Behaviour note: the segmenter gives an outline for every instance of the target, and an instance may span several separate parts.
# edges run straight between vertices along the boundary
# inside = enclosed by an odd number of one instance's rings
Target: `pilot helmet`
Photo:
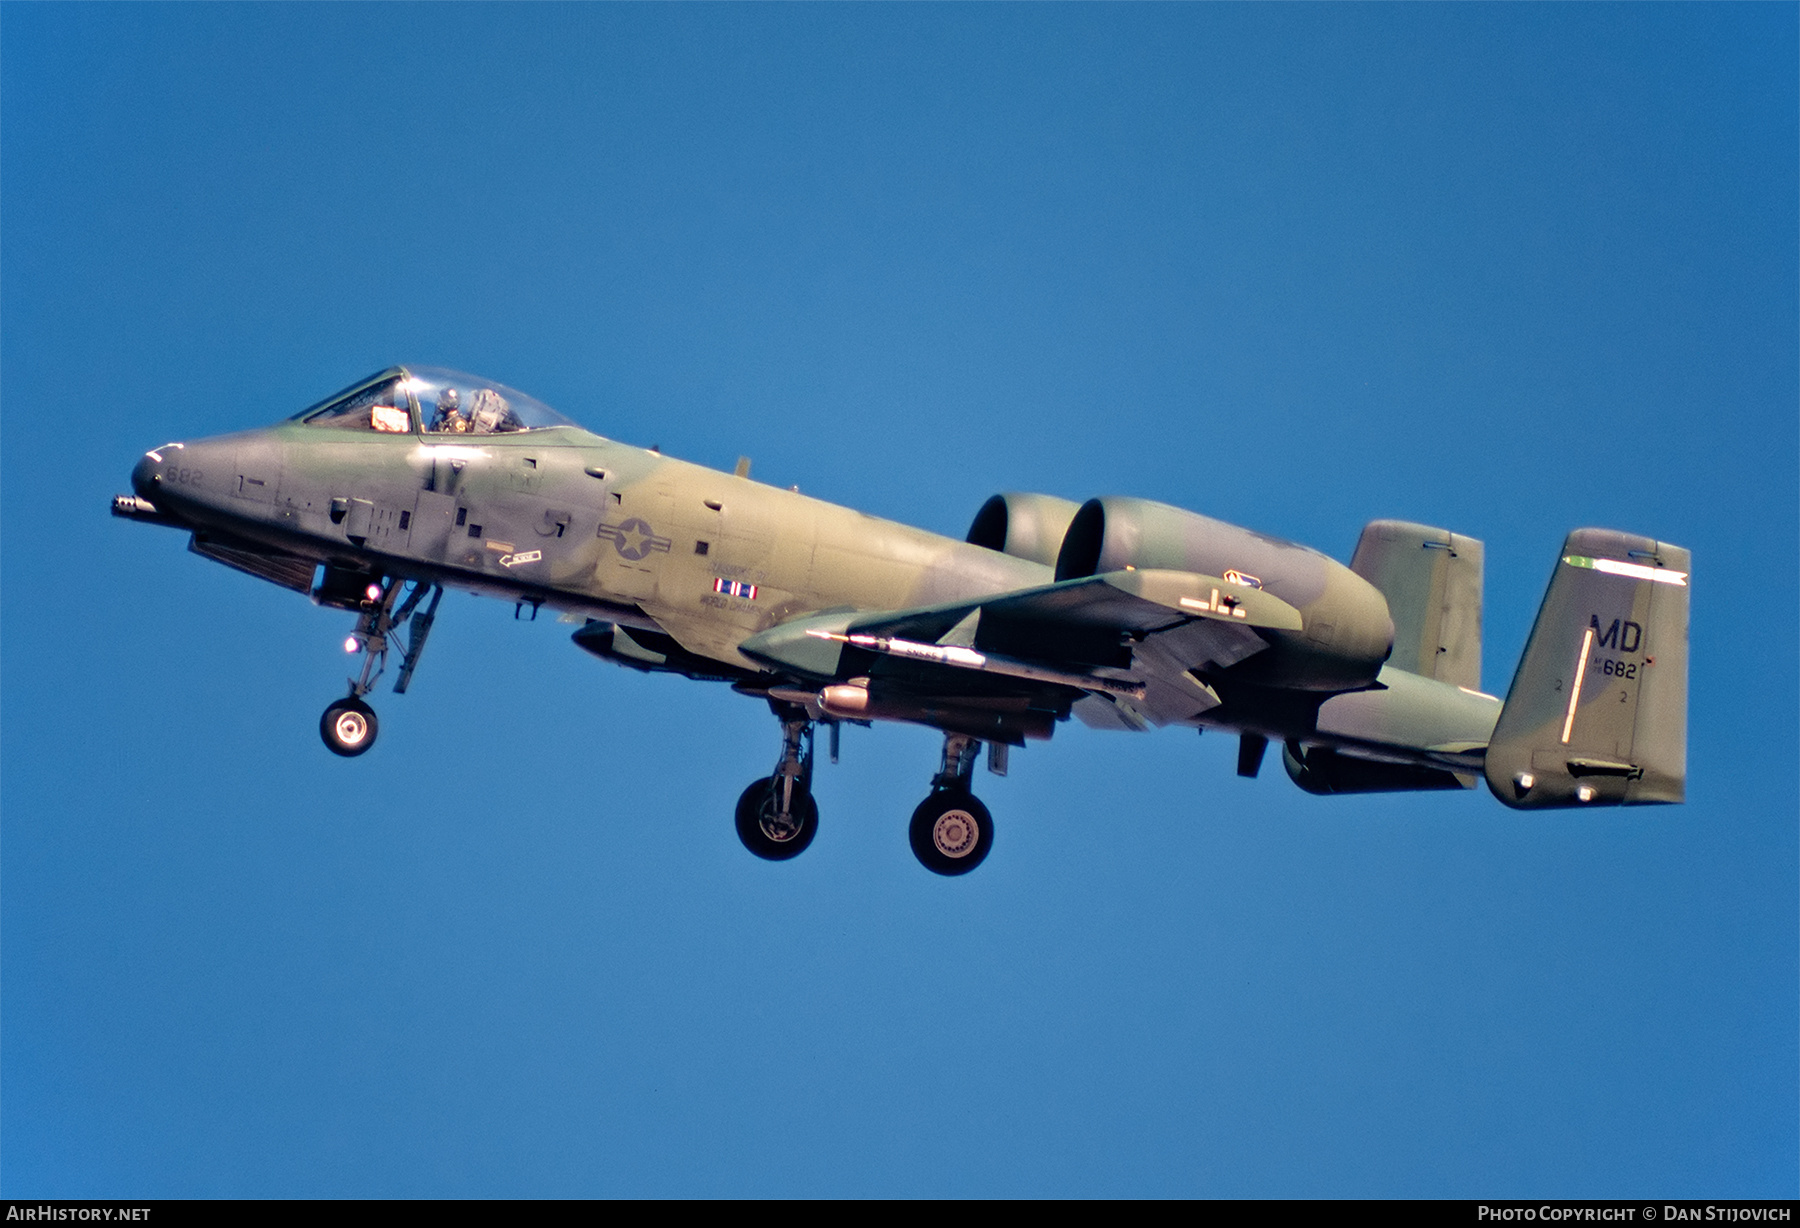
[[[457,410],[459,406],[459,393],[454,387],[446,387],[440,393],[437,400],[438,410]]]

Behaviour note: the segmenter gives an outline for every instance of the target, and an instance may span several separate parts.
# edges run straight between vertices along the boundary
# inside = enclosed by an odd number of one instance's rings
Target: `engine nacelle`
[[[1232,669],[1236,677],[1301,689],[1340,690],[1371,682],[1392,650],[1394,628],[1384,596],[1347,567],[1313,549],[1164,504],[1134,498],[1106,497],[1083,503],[1070,522],[1055,563],[1058,581],[1133,568],[1187,571],[1220,577],[1267,591],[1299,610],[1304,624],[1301,632],[1269,632],[1272,647]]]
[[[1042,494],[1007,492],[990,497],[977,513],[966,538],[967,542],[1048,566],[1055,566],[1065,533],[1077,513],[1078,505],[1072,501]]]

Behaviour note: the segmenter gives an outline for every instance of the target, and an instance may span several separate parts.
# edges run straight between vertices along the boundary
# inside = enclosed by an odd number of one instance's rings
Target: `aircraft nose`
[[[157,488],[162,466],[162,461],[159,451],[152,451],[141,458],[132,471],[131,478],[132,490],[140,497],[154,501],[153,494]]]
[[[237,437],[223,436],[162,445],[146,453],[135,466],[132,475],[133,488],[139,495],[166,511],[175,511],[184,506],[217,506],[223,503],[232,486],[239,443]]]

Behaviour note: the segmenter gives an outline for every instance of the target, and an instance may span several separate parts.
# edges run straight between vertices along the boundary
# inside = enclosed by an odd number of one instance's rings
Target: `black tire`
[[[356,757],[371,749],[377,738],[379,727],[374,710],[357,698],[351,697],[336,701],[325,709],[320,722],[320,734],[327,748],[339,756]]]
[[[909,828],[910,843],[916,857],[928,869],[940,875],[951,876],[966,874],[979,866],[989,853],[993,840],[993,822],[988,809],[970,793],[959,789],[947,789],[934,792],[915,810]]]
[[[780,821],[776,812],[775,780],[763,777],[749,785],[741,795],[736,808],[736,829],[740,840],[751,853],[763,859],[777,861],[790,859],[800,854],[810,845],[817,831],[818,819],[817,803],[809,791],[795,790],[790,821]]]

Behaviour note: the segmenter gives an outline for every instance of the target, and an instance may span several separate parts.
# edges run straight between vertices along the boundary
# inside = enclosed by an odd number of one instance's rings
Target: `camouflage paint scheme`
[[[767,700],[786,724],[898,718],[1003,747],[1046,736],[1071,713],[1098,727],[1138,730],[1174,724],[1240,733],[1240,772],[1254,775],[1267,739],[1281,741],[1288,772],[1309,792],[1468,787],[1482,773],[1510,806],[1680,800],[1685,737],[1686,551],[1647,539],[1589,529],[1572,536],[1563,556],[1670,570],[1651,579],[1561,561],[1508,704],[1480,691],[1482,543],[1435,528],[1381,520],[1368,526],[1350,567],[1309,548],[1148,500],[1106,497],[1080,505],[1046,495],[996,495],[979,513],[964,542],[751,481],[746,461],[731,475],[600,437],[491,381],[429,368],[394,367],[270,428],[162,446],[140,460],[115,514],[190,530],[195,551],[363,616],[358,628],[386,646],[377,617],[401,585],[454,587],[556,610],[583,623],[577,644],[629,667],[723,680]],[[1595,664],[1574,707],[1567,703],[1576,656],[1598,643],[1620,664]]]

